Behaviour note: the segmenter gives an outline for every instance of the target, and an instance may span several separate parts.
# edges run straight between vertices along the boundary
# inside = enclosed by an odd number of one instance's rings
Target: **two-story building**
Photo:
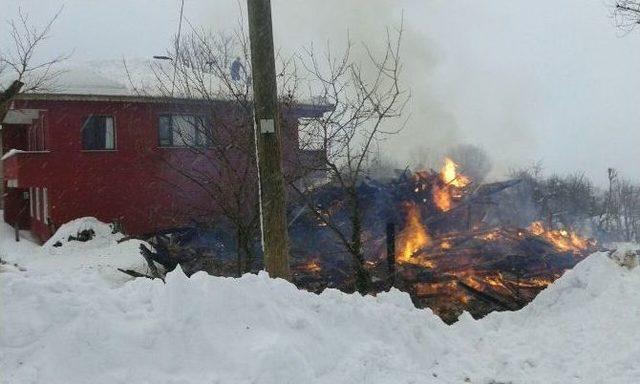
[[[21,94],[13,103],[1,126],[4,175],[4,221],[30,230],[42,241],[48,239],[59,225],[78,217],[93,216],[107,223],[116,220],[121,223],[128,234],[137,235],[186,224],[203,216],[220,214],[212,199],[212,192],[225,194],[224,189],[208,189],[201,184],[216,182],[211,177],[227,178],[216,184],[232,189],[235,183],[256,183],[254,162],[240,151],[222,153],[213,150],[212,140],[225,139],[225,148],[235,146],[238,137],[245,143],[253,143],[253,125],[245,118],[239,122],[235,101],[224,99],[210,100],[135,94],[128,86],[89,69],[67,69],[53,92]],[[325,152],[300,151],[298,144],[298,119],[319,115],[329,110],[326,105],[296,104],[282,111],[282,136],[285,171],[294,175],[299,167]],[[243,178],[223,169],[223,162],[225,166],[249,167]]]

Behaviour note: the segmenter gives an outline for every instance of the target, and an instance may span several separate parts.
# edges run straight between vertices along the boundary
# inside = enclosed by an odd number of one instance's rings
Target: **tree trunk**
[[[348,193],[351,195],[352,207],[352,215],[351,219],[352,225],[352,242],[351,247],[352,261],[354,265],[355,279],[355,287],[358,292],[364,295],[370,292],[371,286],[371,278],[369,273],[364,266],[364,258],[362,246],[362,215],[359,198],[358,197],[355,188]]]
[[[237,230],[237,250],[237,272],[239,277],[244,273],[250,273],[252,269],[254,258],[251,243],[252,238],[251,234],[251,230],[246,228],[238,227]]]
[[[4,118],[7,111],[8,111],[9,105],[18,94],[24,84],[16,79],[9,87],[0,94],[0,124]]]
[[[236,268],[237,266],[237,274],[240,278],[245,270],[244,260],[246,262],[246,257],[244,254],[245,248],[243,243],[244,241],[244,237],[242,229],[239,226],[236,231],[236,245],[237,263]]]

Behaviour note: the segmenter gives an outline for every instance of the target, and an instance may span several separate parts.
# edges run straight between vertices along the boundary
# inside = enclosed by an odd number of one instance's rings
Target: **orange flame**
[[[458,165],[450,158],[446,157],[444,161],[445,163],[441,170],[440,175],[441,179],[446,185],[450,185],[457,188],[464,188],[470,183],[470,179],[468,177],[458,173],[457,171]]]
[[[423,224],[422,223],[420,209],[414,204],[406,204],[407,214],[406,225],[405,227],[398,237],[400,251],[397,260],[400,263],[406,263],[421,264],[414,256],[416,252],[430,244],[431,240]]]
[[[458,165],[454,161],[447,157],[441,170],[439,176],[442,183],[442,186],[435,184],[432,190],[434,204],[442,211],[447,211],[451,209],[454,195],[457,191],[455,189],[465,188],[470,183],[470,179],[466,176],[458,173],[457,170]]]
[[[322,267],[318,259],[314,258],[309,260],[307,260],[304,264],[300,265],[299,269],[308,273],[315,274],[321,273],[320,272],[322,271]]]
[[[542,237],[556,247],[559,251],[582,251],[587,249],[592,245],[589,239],[581,237],[576,233],[572,231],[562,230],[547,230],[540,221],[534,221],[527,229],[533,234]]]
[[[435,184],[432,191],[433,195],[433,202],[441,211],[445,212],[451,209],[452,205],[452,198],[449,190],[446,186],[442,188]]]

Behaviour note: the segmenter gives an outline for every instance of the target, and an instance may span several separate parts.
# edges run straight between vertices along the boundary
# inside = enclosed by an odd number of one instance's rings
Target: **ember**
[[[544,238],[555,246],[559,251],[567,251],[578,252],[583,251],[593,246],[592,241],[589,240],[580,236],[576,233],[572,231],[562,230],[546,230],[541,221],[536,221],[529,226],[528,230],[534,234]]]

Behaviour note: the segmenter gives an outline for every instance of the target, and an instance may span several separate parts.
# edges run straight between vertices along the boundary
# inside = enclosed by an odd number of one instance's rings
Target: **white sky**
[[[407,129],[386,143],[386,152],[399,160],[407,160],[415,147],[436,148],[452,142],[477,144],[488,150],[501,171],[540,160],[548,173],[583,171],[599,183],[606,181],[606,167],[617,167],[625,177],[640,181],[640,31],[621,37],[610,17],[611,9],[606,0],[431,0],[335,0],[317,1],[272,0],[276,45],[292,50],[311,42],[344,41],[348,28],[353,38],[374,43],[383,39],[385,26],[398,23],[403,10],[407,29],[405,37],[405,77],[413,95],[411,120]],[[64,3],[64,9],[42,54],[51,55],[73,50],[73,60],[143,57],[164,53],[177,27],[179,0],[3,0],[9,3],[3,19],[13,18],[19,6],[37,22],[43,22]],[[238,19],[237,0],[185,0],[185,15],[193,25],[209,26],[215,30],[232,29]],[[0,43],[7,43],[4,23],[0,28]]]

